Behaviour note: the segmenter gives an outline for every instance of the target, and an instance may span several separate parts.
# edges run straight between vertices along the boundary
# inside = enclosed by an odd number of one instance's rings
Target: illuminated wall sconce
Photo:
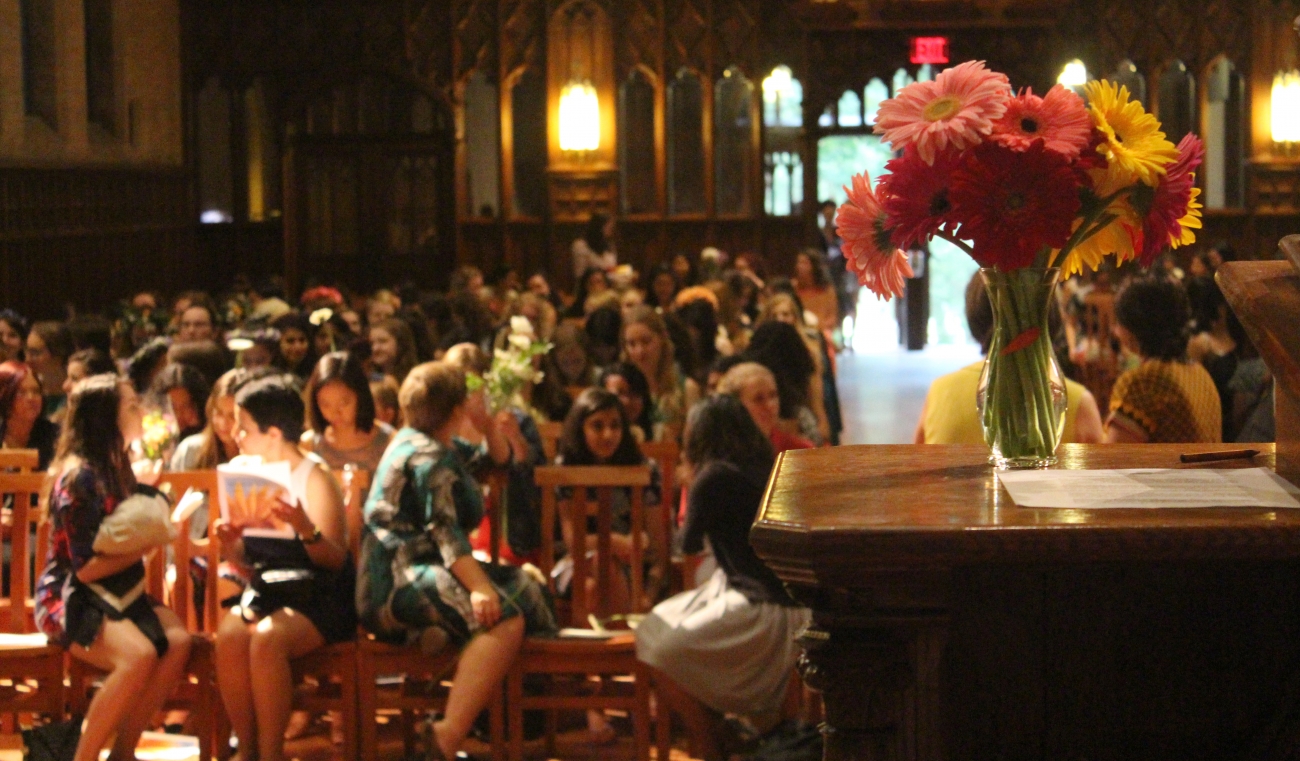
[[[1274,77],[1271,94],[1271,132],[1275,146],[1286,156],[1295,156],[1300,145],[1300,72],[1293,69],[1286,72],[1277,72]]]
[[[579,152],[595,151],[600,146],[600,113],[598,96],[595,87],[589,82],[583,82],[572,82],[565,86],[561,93],[559,105],[559,140],[561,150]]]
[[[1074,59],[1066,64],[1057,79],[1057,83],[1067,88],[1081,93],[1082,87],[1088,83],[1088,73],[1085,65],[1080,59]]]

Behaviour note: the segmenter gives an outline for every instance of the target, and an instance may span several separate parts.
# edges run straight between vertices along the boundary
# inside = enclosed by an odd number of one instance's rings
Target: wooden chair
[[[0,472],[6,471],[29,472],[38,468],[39,462],[39,451],[34,449],[0,449]]]
[[[1112,332],[1115,316],[1115,293],[1095,290],[1084,297],[1082,312],[1080,316],[1080,344],[1088,347],[1088,354],[1078,366],[1083,385],[1093,392],[1104,420],[1107,414],[1110,393],[1119,374],[1119,357]]]
[[[507,675],[507,697],[510,761],[523,761],[523,716],[525,710],[610,709],[627,711],[632,720],[635,757],[641,761],[649,758],[650,730],[650,687],[648,670],[636,659],[634,635],[628,633],[602,639],[576,638],[526,638],[516,663]],[[588,515],[594,512],[597,522],[597,568],[594,600],[587,595],[588,560],[585,551],[570,549],[575,568],[571,585],[573,622],[583,628],[589,611],[605,617],[611,612],[609,601],[614,565],[611,550],[611,507],[614,488],[630,489],[633,531],[630,568],[633,607],[639,606],[643,584],[641,532],[634,527],[645,525],[642,490],[652,481],[649,466],[570,466],[536,468],[535,481],[542,489],[542,536],[553,537],[557,511],[556,488],[569,487],[574,491],[570,516],[573,537],[586,537]],[[539,695],[524,694],[524,679],[532,673],[552,676],[631,675],[634,694],[567,695],[550,692]],[[542,542],[541,567],[554,594],[552,541]],[[554,755],[554,731],[547,731],[547,755]],[[589,487],[598,490],[595,504],[586,498]],[[548,722],[548,730],[553,730],[554,722]]]
[[[11,530],[11,554],[8,564],[10,587],[0,627],[4,634],[37,634],[32,613],[34,606],[34,581],[30,566],[32,556],[29,527],[36,523],[36,578],[39,578],[48,542],[49,526],[45,518],[45,475],[38,473],[0,474],[0,499],[10,496],[13,504]],[[56,720],[64,717],[66,704],[65,674],[65,654],[61,647],[48,644],[15,644],[0,648],[0,711],[7,731],[15,731],[17,713],[40,713]],[[39,507],[31,509],[34,496]]]

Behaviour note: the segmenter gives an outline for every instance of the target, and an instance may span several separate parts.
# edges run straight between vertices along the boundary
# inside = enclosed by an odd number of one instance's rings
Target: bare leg
[[[257,758],[257,745],[256,722],[250,676],[250,661],[249,657],[251,633],[249,624],[245,623],[236,608],[219,623],[215,641],[215,659],[217,682],[222,701],[239,745],[238,759],[249,761]]]
[[[74,761],[97,761],[101,750],[113,734],[118,731],[136,701],[135,696],[144,690],[158,661],[155,647],[139,630],[132,621],[125,619],[118,621],[105,620],[97,638],[88,649],[75,644],[70,651],[77,658],[109,672],[100,689],[90,703]]]
[[[192,638],[174,612],[164,607],[156,607],[155,610],[164,629],[168,642],[168,651],[157,663],[142,692],[130,702],[130,711],[121,725],[110,758],[132,759],[141,735],[172,693],[184,674],[191,648]]]
[[[288,609],[282,609],[262,619],[254,626],[248,650],[251,662],[257,666],[250,674],[253,700],[257,717],[259,761],[283,761],[284,736],[291,712],[293,688],[290,660],[304,655],[324,645],[325,639],[307,617]]]
[[[476,717],[487,706],[518,654],[524,636],[524,620],[517,615],[474,637],[462,651],[449,695],[444,718],[433,726],[436,739],[446,759],[454,758],[468,734]]]
[[[666,703],[660,710],[670,710],[681,718],[686,727],[692,756],[707,761],[717,761],[723,758],[717,737],[722,717],[707,707],[658,670],[654,670],[655,686],[658,694]]]

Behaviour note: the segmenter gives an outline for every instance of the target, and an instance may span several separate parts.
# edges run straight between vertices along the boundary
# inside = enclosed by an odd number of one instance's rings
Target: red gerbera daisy
[[[1185,228],[1200,227],[1199,214],[1193,202],[1197,196],[1193,174],[1204,159],[1204,145],[1198,137],[1189,133],[1178,143],[1178,159],[1165,167],[1166,174],[1155,188],[1148,190],[1149,186],[1139,185],[1132,201],[1139,211],[1149,203],[1142,226],[1139,260],[1143,266],[1150,266],[1165,249],[1172,245],[1176,247],[1190,241],[1191,235]]]
[[[885,227],[885,216],[872,189],[869,175],[865,172],[852,177],[852,186],[844,188],[849,199],[837,210],[836,221],[837,231],[842,240],[842,251],[849,269],[854,272],[860,283],[878,296],[887,300],[892,296],[901,296],[905,289],[905,279],[914,276],[905,254],[891,245],[889,232]]]
[[[887,226],[893,228],[892,241],[896,246],[903,247],[924,242],[940,230],[952,231],[956,227],[951,218],[950,188],[953,174],[962,164],[962,154],[952,150],[941,151],[935,157],[933,164],[927,164],[914,148],[908,148],[903,155],[888,162],[885,168],[891,173],[882,178],[878,194],[887,218]]]
[[[1083,100],[1073,92],[1058,84],[1049,90],[1045,97],[1035,96],[1030,88],[1018,96],[1009,100],[1005,114],[993,124],[991,140],[1014,150],[1025,151],[1035,140],[1042,140],[1046,149],[1072,159],[1079,156],[1081,150],[1087,146],[1092,130],[1092,123]]]
[[[992,143],[985,143],[974,149],[972,156],[954,175],[950,195],[953,208],[952,218],[961,224],[960,235],[974,243],[975,258],[983,266],[995,266],[1005,271],[1031,266],[1043,248],[1061,248],[1069,240],[1075,215],[1080,210],[1079,181],[1066,158],[1045,148],[1040,140],[1022,153]]]

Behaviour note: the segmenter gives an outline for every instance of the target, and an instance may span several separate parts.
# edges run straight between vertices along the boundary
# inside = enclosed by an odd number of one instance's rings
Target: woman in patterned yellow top
[[[1189,361],[1186,353],[1191,315],[1188,298],[1182,285],[1162,278],[1144,277],[1129,282],[1116,297],[1114,334],[1126,351],[1139,355],[1142,364],[1120,376],[1112,390],[1106,440],[1112,443],[1176,443],[1219,442],[1221,438],[1221,411],[1219,397],[1211,377],[1201,364]]]

